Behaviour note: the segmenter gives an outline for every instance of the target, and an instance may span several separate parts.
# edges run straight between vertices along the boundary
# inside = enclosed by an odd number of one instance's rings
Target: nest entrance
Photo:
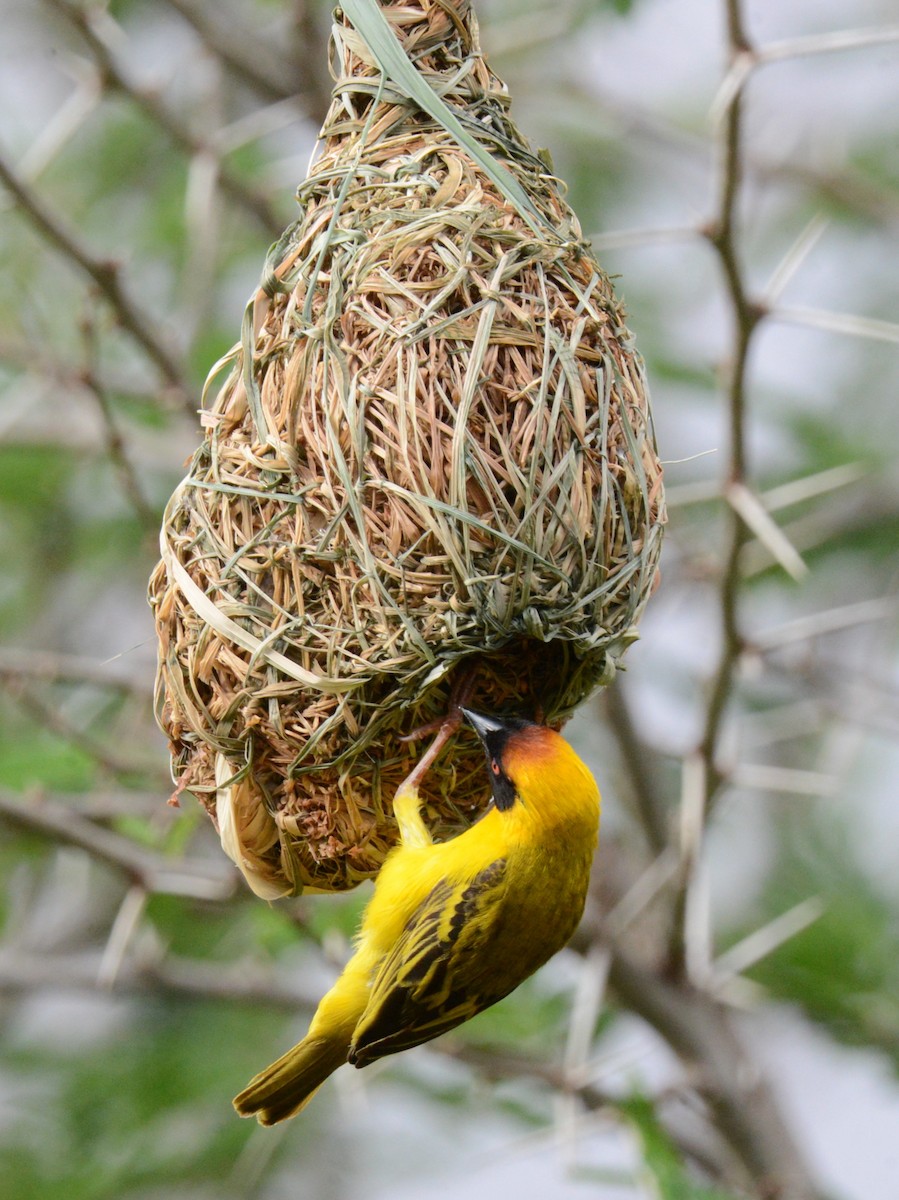
[[[570,648],[561,643],[540,643],[522,637],[508,647],[500,669],[488,659],[477,656],[464,660],[418,703],[401,712],[395,727],[383,730],[368,752],[354,757],[346,764],[299,763],[285,779],[284,752],[302,760],[306,747],[296,745],[266,746],[254,768],[255,780],[267,795],[279,836],[269,855],[272,871],[295,870],[297,883],[312,879],[319,888],[342,891],[375,874],[397,838],[391,807],[393,795],[427,746],[427,739],[407,744],[399,739],[412,730],[446,715],[454,681],[471,669],[473,676],[472,706],[489,711],[534,718],[557,711],[571,684]],[[421,784],[425,819],[436,840],[445,840],[469,825],[483,810],[491,796],[482,747],[473,733],[463,728],[443,753],[438,766]]]

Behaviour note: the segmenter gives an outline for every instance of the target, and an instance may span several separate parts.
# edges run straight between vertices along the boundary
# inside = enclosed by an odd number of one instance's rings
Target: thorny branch
[[[744,90],[754,58],[744,27],[740,0],[725,0],[730,72],[736,83],[727,93],[726,104],[720,118],[718,140],[719,173],[717,211],[705,232],[719,259],[731,313],[733,351],[725,368],[724,388],[727,400],[729,449],[723,494],[728,503],[717,608],[720,615],[721,650],[709,687],[703,730],[696,753],[698,802],[702,824],[709,820],[724,776],[719,756],[720,736],[727,708],[732,700],[743,644],[738,612],[742,585],[740,560],[749,535],[743,513],[732,497],[747,492],[746,421],[747,366],[751,341],[762,313],[747,296],[740,260],[738,218],[743,165],[742,141]],[[684,856],[680,888],[676,897],[670,954],[672,967],[680,972],[687,969],[688,941],[688,906],[690,890],[695,881],[699,846],[693,846]]]
[[[733,328],[733,351],[727,367],[725,388],[728,401],[730,453],[724,495],[734,486],[746,483],[746,376],[750,345],[760,314],[747,297],[738,254],[738,207],[742,174],[743,85],[736,89],[723,116],[720,140],[720,174],[718,214],[708,229],[708,237],[719,258],[730,303]],[[706,764],[707,793],[705,797],[707,814],[720,781],[716,758],[720,730],[743,644],[737,615],[740,587],[740,555],[748,535],[744,521],[732,506],[728,514],[728,531],[720,589],[722,651],[711,686],[705,726],[698,751]],[[743,27],[739,0],[727,0],[727,22],[731,62],[751,53]]]
[[[142,947],[122,960],[110,978],[103,978],[101,957],[95,954],[54,952],[37,955],[19,950],[0,950],[0,994],[17,994],[42,989],[93,992],[101,990],[117,995],[157,993],[265,1007],[292,1013],[313,1013],[320,995],[261,961],[239,962],[225,966],[205,960],[179,957],[154,946]],[[530,1078],[573,1098],[588,1112],[602,1111],[614,1117],[620,1099],[594,1082],[573,1082],[561,1066],[535,1057],[497,1048],[474,1047],[450,1036],[432,1044],[426,1050],[466,1064],[486,1078],[497,1081]],[[719,1148],[690,1135],[672,1121],[666,1123],[669,1135],[687,1157],[714,1176],[726,1170],[729,1164]]]
[[[699,1069],[699,1090],[707,1097],[716,1124],[744,1168],[744,1182],[760,1196],[796,1200],[811,1200],[817,1193],[771,1090],[748,1059],[726,1009],[690,978],[690,889],[696,887],[701,842],[682,846],[682,871],[671,902],[673,915],[666,977],[643,966],[619,945],[613,951],[608,982],[618,1001],[650,1023],[685,1061]],[[747,294],[740,258],[738,217],[743,171],[743,115],[745,88],[756,59],[745,30],[740,0],[725,0],[730,77],[734,80],[718,122],[719,179],[716,213],[704,231],[718,258],[731,313],[732,351],[724,372],[729,434],[727,473],[722,490],[726,501],[749,490],[746,445],[748,363],[752,339],[765,312]],[[709,821],[725,775],[718,755],[724,718],[733,696],[743,645],[739,614],[742,554],[750,534],[740,504],[729,501],[717,607],[720,617],[721,647],[708,692],[704,724],[691,777],[695,782],[699,838],[702,824]],[[662,849],[659,803],[621,699],[610,704],[611,725],[635,789],[644,796],[639,809],[645,834],[655,853]],[[703,950],[710,940],[710,930],[702,928]]]
[[[696,1071],[695,1086],[708,1103],[716,1125],[744,1168],[743,1184],[767,1200],[814,1200],[818,1195],[802,1157],[790,1134],[771,1089],[749,1057],[733,1025],[731,1015],[718,1002],[686,982],[676,983],[645,967],[619,947],[612,955],[608,984],[619,1002],[654,1027],[677,1054]]]

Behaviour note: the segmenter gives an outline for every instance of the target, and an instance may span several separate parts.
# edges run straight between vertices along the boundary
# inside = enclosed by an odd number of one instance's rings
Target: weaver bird
[[[502,719],[462,710],[484,745],[493,795],[492,805],[474,825],[450,841],[435,844],[421,818],[417,769],[398,790],[393,804],[401,841],[384,862],[362,920],[354,953],[334,986],[322,999],[305,1038],[257,1076],[233,1101],[237,1112],[270,1126],[298,1113],[330,1074],[347,1061],[360,1068],[379,1058],[429,1041],[503,998],[567,943],[582,915],[598,833],[600,796],[590,771],[560,735],[546,727],[518,719]]]

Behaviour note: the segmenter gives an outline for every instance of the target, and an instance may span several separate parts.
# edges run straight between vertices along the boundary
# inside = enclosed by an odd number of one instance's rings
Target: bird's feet
[[[476,678],[476,668],[471,668],[463,673],[452,689],[448,712],[444,717],[419,727],[399,739],[404,742],[418,740],[431,734],[435,735],[430,745],[411,771],[399,786],[394,796],[393,809],[403,845],[424,846],[432,843],[431,836],[421,817],[421,804],[419,789],[422,780],[451,737],[457,732],[463,720],[462,707],[469,701]]]
[[[453,685],[450,693],[448,709],[446,715],[422,725],[399,738],[404,743],[419,740],[432,734],[443,735],[443,739],[433,757],[428,762],[419,778],[422,777],[450,736],[457,731],[463,721],[462,708],[469,704],[477,677],[477,667],[469,667],[463,671]]]

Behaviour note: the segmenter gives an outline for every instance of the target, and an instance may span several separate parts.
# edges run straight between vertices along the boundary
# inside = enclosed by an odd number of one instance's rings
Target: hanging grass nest
[[[475,708],[535,715],[559,725],[598,684],[610,680],[654,583],[665,506],[643,371],[617,300],[547,164],[533,153],[509,118],[507,90],[481,57],[470,0],[353,0],[337,11],[332,44],[336,83],[318,157],[298,196],[302,215],[272,248],[224,383],[204,413],[205,438],[165,511],[159,564],[149,586],[161,646],[156,711],[171,744],[174,778],[205,802],[230,853],[258,894],[271,898],[310,887],[341,891],[376,873],[395,838],[390,798],[422,750],[399,737],[445,714],[454,680],[472,670]],[[430,772],[424,787],[428,821],[438,839],[464,828],[488,802],[481,749],[463,734]]]

